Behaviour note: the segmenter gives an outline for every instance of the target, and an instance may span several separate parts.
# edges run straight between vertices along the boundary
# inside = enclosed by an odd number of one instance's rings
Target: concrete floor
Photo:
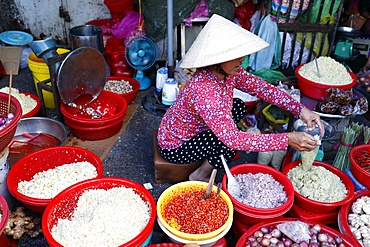
[[[140,91],[134,103],[141,104],[136,111],[125,129],[118,138],[115,144],[103,162],[105,175],[123,177],[137,182],[141,184],[150,183],[154,189],[150,190],[156,201],[160,195],[171,184],[156,184],[154,180],[153,152],[152,141],[152,131],[157,130],[162,117],[149,112],[143,107],[142,102],[146,96],[154,92],[153,86],[147,90]],[[28,68],[20,69],[19,75],[13,75],[13,87],[25,92],[36,93],[36,91],[31,72]],[[229,165],[232,167],[237,164],[244,163],[256,163],[256,153],[249,153],[241,152],[241,158]],[[48,246],[42,238],[38,244],[29,240],[30,239],[19,242],[19,246]],[[161,241],[162,233],[156,224],[152,243],[157,243]],[[226,236],[228,246],[235,246],[235,241],[232,230]],[[9,75],[0,79],[0,88],[8,86],[9,80]],[[356,121],[369,125],[370,122],[362,116],[357,116]],[[215,182],[220,182],[225,172],[219,171]],[[52,110],[47,113],[53,115]]]

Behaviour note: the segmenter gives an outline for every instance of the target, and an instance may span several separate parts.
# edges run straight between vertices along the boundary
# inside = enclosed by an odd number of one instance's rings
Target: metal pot
[[[104,51],[104,47],[103,43],[102,30],[99,26],[91,25],[83,25],[74,27],[70,30],[70,34],[72,46],[72,50],[74,50],[80,47],[91,47],[96,49],[102,53],[103,55]]]

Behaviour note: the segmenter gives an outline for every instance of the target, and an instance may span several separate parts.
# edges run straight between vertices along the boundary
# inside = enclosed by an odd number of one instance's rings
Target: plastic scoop
[[[213,170],[210,177],[208,185],[206,191],[202,196],[202,199],[208,199],[210,196],[212,192],[212,190],[214,183],[215,178],[217,173],[217,169],[213,169]]]
[[[35,135],[34,136],[28,133],[22,133],[22,136],[30,139],[27,142],[37,146],[44,147],[49,147],[58,146],[59,144],[57,139],[50,135],[42,133],[38,133]]]
[[[221,153],[221,157],[220,155],[225,171],[227,176],[227,188],[229,192],[233,197],[237,198],[239,197],[241,193],[239,185],[235,178],[232,174],[225,160],[223,155]]]

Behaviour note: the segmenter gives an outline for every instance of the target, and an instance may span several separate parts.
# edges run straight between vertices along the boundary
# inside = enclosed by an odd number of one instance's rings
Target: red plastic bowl
[[[36,101],[36,105],[32,110],[27,113],[23,114],[21,118],[25,118],[37,116],[39,111],[41,107],[41,103],[39,98],[35,95],[30,93],[24,92],[21,93],[23,94],[30,97],[31,98]]]
[[[7,181],[8,188],[13,197],[24,204],[28,208],[32,211],[41,214],[43,213],[47,205],[50,203],[51,199],[43,199],[30,197],[20,193],[17,189],[18,187],[18,183],[25,180],[27,181],[31,180],[36,173],[57,167],[62,165],[76,162],[87,161],[94,165],[97,170],[97,177],[101,177],[103,174],[103,166],[99,157],[90,151],[82,148],[69,146],[59,146],[55,147],[47,148],[31,153],[17,161],[9,171]]]
[[[268,219],[280,217],[284,214],[289,211],[293,204],[294,200],[294,189],[292,184],[290,180],[283,174],[279,171],[271,167],[265,165],[249,163],[250,164],[239,164],[229,169],[233,175],[242,174],[246,174],[250,173],[255,174],[260,173],[269,174],[278,182],[283,186],[289,200],[284,204],[278,207],[274,208],[257,208],[249,206],[241,202],[236,199],[228,192],[227,187],[227,178],[226,173],[222,180],[222,188],[227,194],[230,198],[234,206],[235,212],[234,219],[243,223],[247,225],[252,225],[256,223],[261,221],[261,219]]]
[[[325,213],[332,212],[337,210],[339,211],[340,206],[344,204],[349,202],[353,197],[355,190],[354,186],[350,178],[342,171],[336,167],[330,164],[323,162],[317,161],[315,160],[313,164],[315,166],[321,166],[334,174],[338,176],[345,185],[348,192],[347,196],[343,200],[336,202],[321,202],[310,199],[305,197],[298,193],[299,192],[294,191],[295,200],[295,204],[300,207],[308,211],[319,213]],[[282,173],[286,175],[293,168],[297,166],[301,163],[301,160],[297,160],[288,164],[283,168]]]
[[[305,78],[299,74],[299,69],[305,64],[298,65],[295,71],[295,74],[298,80],[298,86],[304,95],[317,100],[321,100],[325,98],[327,94],[326,90],[330,88],[338,88],[343,90],[347,90],[350,89],[356,85],[357,79],[356,75],[352,72],[348,70],[348,72],[352,78],[354,80],[350,83],[345,85],[327,85],[319,83],[309,80]]]
[[[8,220],[9,212],[8,204],[7,203],[4,197],[0,194],[0,212],[2,216],[0,223],[0,235],[2,234]]]
[[[360,190],[356,192],[355,193],[351,201],[343,205],[340,210],[338,216],[338,225],[340,232],[347,236],[351,238],[356,239],[349,227],[348,222],[348,216],[351,211],[351,207],[352,205],[355,201],[363,196],[370,196],[370,190],[365,189],[367,190]],[[355,246],[361,247],[360,243],[356,241],[357,245]]]
[[[100,118],[93,118],[86,114],[81,114],[81,110],[72,107],[65,104],[61,104],[61,111],[64,117],[65,124],[69,127],[71,132],[76,136],[82,139],[89,140],[95,140],[104,139],[114,135],[119,131],[123,123],[123,121],[126,115],[127,105],[126,101],[121,97],[117,94],[103,90],[97,99],[96,99],[91,103],[87,106],[96,109],[101,106],[106,108],[107,114]]]
[[[114,135],[119,132],[123,124],[123,120],[119,119],[115,121],[100,127],[82,127],[78,125],[72,121],[65,119],[65,124],[68,125],[69,129],[74,135],[75,136],[83,140],[99,140],[108,138]],[[126,113],[123,117],[123,119],[126,115]]]
[[[153,197],[150,192],[141,185],[133,181],[124,178],[112,177],[101,177],[103,178],[90,179],[76,184],[64,190],[53,199],[47,207],[42,217],[42,228],[44,236],[51,247],[63,247],[51,236],[51,230],[53,226],[57,224],[58,220],[62,218],[70,218],[77,204],[79,198],[83,193],[84,191],[94,189],[108,189],[122,186],[133,189],[144,201],[148,203],[151,209],[151,213],[149,221],[143,230],[138,236],[121,246],[134,247],[141,246],[149,238],[150,238],[154,228],[154,224],[156,217],[156,205]]]
[[[361,167],[359,165],[355,160],[355,157],[360,153],[366,150],[369,155],[367,156],[370,157],[370,144],[361,144],[363,145],[359,145],[352,148],[349,154],[351,164],[350,169],[353,175],[356,179],[359,182],[368,188],[370,188],[370,172],[369,172],[365,170]]]
[[[298,220],[300,219],[294,218],[285,218],[283,219],[275,220],[271,220],[260,222],[260,223],[253,226],[246,231],[237,242],[236,247],[245,247],[248,240],[248,237],[253,235],[254,232],[261,229],[261,227],[267,227],[274,226],[278,224],[290,221]],[[321,228],[321,232],[330,234],[332,236],[339,236],[342,238],[344,245],[348,247],[352,247],[356,246],[355,241],[341,233],[325,225],[320,224]],[[310,221],[306,221],[302,220],[300,221],[305,222],[312,226],[318,222]]]
[[[135,99],[139,90],[140,86],[140,83],[136,80],[132,78],[128,77],[118,76],[108,76],[107,78],[107,82],[109,80],[123,80],[128,81],[131,85],[133,90],[130,92],[122,94],[117,94],[119,95],[125,99],[127,103],[127,105],[131,104]]]

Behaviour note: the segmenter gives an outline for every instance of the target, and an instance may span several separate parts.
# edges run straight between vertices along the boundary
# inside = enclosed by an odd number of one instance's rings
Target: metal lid
[[[91,95],[92,99],[88,102],[92,101],[98,97],[103,89],[106,82],[106,77],[107,69],[104,57],[97,49],[89,47],[80,47],[68,54],[61,64],[58,73],[57,85],[62,101],[67,104],[73,103],[74,100],[80,96],[85,95]]]
[[[33,36],[25,32],[19,31],[6,31],[1,33],[0,34],[0,40],[5,43],[11,45],[21,46],[26,45],[33,40]]]

